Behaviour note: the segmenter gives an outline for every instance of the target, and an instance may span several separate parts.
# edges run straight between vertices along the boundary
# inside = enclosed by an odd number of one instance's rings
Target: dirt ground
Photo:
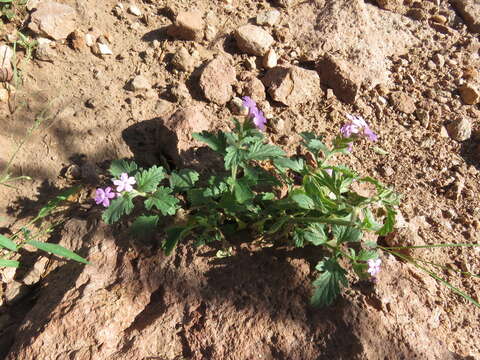
[[[23,81],[9,101],[0,102],[0,166],[4,166],[16,143],[39,115],[46,119],[18,155],[13,167],[14,175],[28,175],[34,180],[17,183],[17,189],[0,187],[0,225],[5,232],[20,228],[52,195],[73,184],[85,185],[77,205],[52,240],[79,252],[93,263],[86,266],[24,251],[20,256],[27,269],[16,271],[14,281],[23,282],[35,260],[43,263],[38,280],[28,286],[22,301],[0,306],[0,354],[6,359],[170,359],[480,359],[480,310],[410,264],[385,254],[377,283],[354,280],[332,307],[315,310],[308,305],[314,271],[307,259],[314,256],[309,249],[253,249],[244,244],[236,244],[236,256],[217,260],[214,249],[181,245],[171,257],[164,256],[155,244],[142,244],[126,236],[123,226],[109,227],[101,223],[100,210],[91,199],[92,192],[102,181],[110,159],[133,158],[145,165],[160,164],[173,151],[158,141],[158,136],[176,110],[193,107],[201,111],[214,129],[228,129],[232,114],[228,107],[206,99],[198,82],[206,63],[219,54],[230,56],[236,75],[232,92],[242,97],[252,78],[262,79],[266,72],[260,58],[240,52],[232,34],[241,24],[254,23],[256,15],[271,8],[281,11],[278,24],[263,27],[273,36],[280,66],[293,65],[320,73],[321,87],[308,93],[305,101],[287,106],[267,95],[257,100],[269,119],[267,133],[270,140],[295,153],[302,130],[323,133],[328,141],[337,134],[347,112],[363,116],[379,136],[378,144],[357,144],[351,156],[340,159],[362,174],[375,176],[403,195],[400,209],[403,219],[393,238],[379,239],[380,243],[417,245],[456,243],[479,243],[480,215],[480,112],[478,104],[466,105],[458,90],[465,83],[477,83],[480,43],[449,0],[379,1],[347,0],[279,1],[136,1],[141,17],[128,13],[129,1],[64,0],[77,11],[77,30],[103,34],[114,55],[97,56],[86,46],[75,49],[70,40],[54,42],[48,62],[35,59],[21,63]],[[480,302],[479,279],[457,274],[455,270],[480,274],[480,247],[414,250],[413,256],[445,266],[438,274]],[[320,61],[327,53],[345,59],[353,76],[357,72],[365,79],[354,101],[342,101],[323,80]],[[168,35],[166,31],[178,12],[198,7],[206,27],[203,38],[187,42]],[[192,69],[179,70],[171,63],[182,47],[193,57]],[[147,78],[151,88],[133,92],[129,84],[137,74]],[[459,120],[467,120],[472,134],[461,140],[453,131]],[[79,166],[80,176],[68,176],[72,165]],[[6,274],[2,273],[4,291],[9,287]],[[3,27],[4,38],[12,28]],[[115,9],[121,1],[125,10]]]

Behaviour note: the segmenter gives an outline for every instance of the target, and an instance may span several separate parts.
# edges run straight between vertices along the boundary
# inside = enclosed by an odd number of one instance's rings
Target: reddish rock
[[[282,103],[288,106],[293,106],[313,100],[320,90],[320,80],[316,71],[308,70],[296,66],[286,67],[278,66],[268,71],[262,81],[267,88],[267,91],[274,100]]]
[[[474,105],[478,103],[480,99],[480,91],[477,85],[467,83],[459,87],[459,92],[462,100],[465,104],[470,105]]]
[[[167,30],[168,35],[178,39],[185,40],[193,40],[198,41],[202,39],[204,34],[204,23],[202,17],[202,13],[196,10],[190,11],[184,11],[179,13],[176,18],[175,21]]]
[[[391,103],[394,107],[397,110],[406,114],[410,114],[414,113],[416,109],[415,100],[410,96],[402,92],[393,92],[390,96]]]
[[[248,24],[240,27],[236,30],[234,35],[239,49],[244,52],[251,55],[262,56],[266,54],[270,48],[274,41],[273,37],[267,32],[260,27],[253,25]]]
[[[74,9],[67,5],[49,1],[45,2],[40,2],[37,7],[37,10],[32,13],[29,28],[34,32],[43,36],[47,36],[52,38],[55,40],[59,40],[66,39],[70,33],[72,33],[76,28],[76,19],[77,15]]]
[[[243,88],[243,95],[251,97],[253,100],[257,102],[265,100],[266,96],[265,91],[265,87],[262,82],[257,78],[253,76],[249,77],[251,78],[248,78]]]
[[[356,66],[337,57],[329,56],[325,56],[319,63],[317,68],[322,82],[327,86],[333,90],[337,98],[346,103],[354,103],[356,99],[364,79],[363,75],[363,71]]]
[[[451,0],[451,2],[456,9],[460,14],[463,19],[468,26],[469,30],[476,33],[480,33],[480,2],[477,0]]]
[[[201,74],[199,84],[204,93],[204,96],[209,100],[219,105],[224,105],[230,100],[233,94],[232,85],[236,80],[236,73],[235,69],[231,64],[231,60],[228,56],[221,55],[208,63]]]

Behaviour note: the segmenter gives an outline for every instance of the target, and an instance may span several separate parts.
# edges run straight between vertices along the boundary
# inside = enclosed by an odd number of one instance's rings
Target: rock
[[[274,5],[286,8],[293,3],[294,0],[274,0],[272,1]]]
[[[196,65],[196,61],[194,57],[190,55],[186,48],[182,47],[175,53],[175,54],[173,58],[172,59],[172,65],[179,70],[187,72],[192,72],[194,69]]]
[[[160,150],[164,153],[177,165],[181,165],[189,162],[191,155],[186,153],[192,148],[204,145],[194,140],[191,135],[192,133],[210,130],[211,125],[204,112],[203,108],[199,106],[188,106],[177,111],[167,120],[163,124],[157,135],[158,143],[161,148]]]
[[[446,24],[448,20],[445,16],[437,14],[436,15],[432,15],[430,18],[432,21],[441,24]]]
[[[217,35],[218,31],[216,27],[213,25],[208,24],[205,29],[205,38],[207,41],[211,41],[215,39]]]
[[[129,89],[136,92],[137,91],[147,90],[151,88],[151,84],[150,82],[145,76],[141,75],[137,75],[131,80],[129,85]]]
[[[393,107],[397,110],[401,112],[406,114],[410,114],[414,113],[416,109],[415,100],[410,96],[402,92],[397,91],[390,94],[390,101]]]
[[[280,17],[280,13],[278,10],[274,9],[273,10],[265,11],[258,14],[256,18],[256,23],[259,25],[273,26],[274,25],[279,21]]]
[[[219,105],[224,105],[231,99],[233,92],[232,85],[236,80],[236,73],[235,69],[231,64],[231,59],[224,55],[220,55],[208,63],[205,67],[200,77],[199,84],[204,94],[205,98]]]
[[[403,227],[396,227],[394,231],[385,237],[385,242],[388,246],[392,247],[407,246],[418,246],[425,245],[424,241],[419,235],[419,231],[421,228],[425,228],[429,226],[424,217],[422,216],[418,216],[405,223]],[[415,249],[409,248],[405,249],[396,250],[408,256],[412,256],[415,252]]]
[[[301,68],[296,66],[286,67],[279,66],[269,70],[262,81],[271,97],[276,101],[280,102],[288,106],[293,106],[313,100],[320,90],[320,80],[318,74],[314,71]]]
[[[234,35],[236,40],[237,46],[241,51],[251,55],[261,56],[265,55],[270,48],[274,42],[273,37],[267,32],[260,27],[253,25],[248,24],[240,27],[236,30]]]
[[[113,53],[112,51],[107,44],[96,42],[92,47],[92,52],[95,54],[100,56],[113,55]]]
[[[13,281],[9,283],[8,283],[4,294],[5,300],[7,304],[12,305],[16,303],[25,297],[30,291],[30,289],[25,285],[17,281]]]
[[[243,101],[242,99],[238,97],[234,97],[229,103],[229,107],[233,115],[240,115],[244,116],[248,115],[249,109],[243,105]]]
[[[23,279],[23,283],[27,285],[32,285],[38,283],[44,273],[49,260],[47,257],[42,257],[38,259],[35,262],[33,269],[29,271],[29,272]]]
[[[401,14],[403,14],[406,10],[403,4],[403,0],[375,0],[375,1],[380,8],[394,12]]]
[[[176,17],[175,21],[167,30],[168,35],[178,39],[185,40],[193,40],[198,41],[202,39],[204,35],[204,23],[202,17],[202,13],[196,10],[192,10],[190,11],[185,11],[179,12]]]
[[[27,4],[26,5],[27,10],[31,12],[32,11],[37,8],[41,0],[28,0]]]
[[[462,118],[454,121],[447,126],[447,130],[450,137],[457,141],[463,141],[467,140],[471,137],[472,131],[472,125],[470,121],[464,118]]]
[[[70,43],[73,49],[77,51],[82,51],[86,49],[87,45],[85,39],[85,33],[77,29],[71,33],[69,37]]]
[[[266,69],[270,69],[276,67],[277,65],[278,57],[274,49],[270,49],[267,53],[263,58],[262,64]]]
[[[12,66],[13,51],[11,47],[7,45],[1,45],[0,48],[0,69],[2,69],[6,68],[10,69]]]
[[[451,0],[452,4],[460,14],[462,18],[468,26],[469,30],[476,33],[480,33],[480,2],[477,0]]]
[[[183,82],[179,82],[171,88],[170,92],[172,97],[174,101],[178,102],[183,105],[191,99],[190,93],[187,87]]]
[[[42,43],[37,46],[34,54],[36,59],[42,61],[49,62],[53,62],[57,55],[56,51],[52,48],[50,44],[46,43]]]
[[[140,17],[142,14],[141,10],[136,6],[135,5],[131,5],[128,9],[129,12],[134,15]]]
[[[70,6],[51,1],[45,1],[39,3],[36,10],[31,14],[31,18],[29,26],[30,30],[38,34],[50,37],[56,40],[66,39],[70,33],[72,33],[76,28],[76,19],[77,15],[75,10]]]
[[[459,87],[459,91],[461,98],[464,103],[465,104],[470,105],[474,105],[478,103],[480,99],[480,92],[478,86],[477,86],[473,84],[466,83]]]
[[[363,71],[352,64],[347,62],[340,58],[327,55],[318,64],[317,69],[320,75],[321,82],[333,90],[336,97],[342,101],[350,104],[354,103],[357,97],[363,81]]]
[[[443,67],[445,64],[445,57],[438,53],[434,55],[433,60],[439,67]]]
[[[85,43],[88,47],[92,47],[95,44],[96,40],[96,39],[93,34],[89,33],[85,34]]]
[[[8,90],[3,88],[0,88],[0,103],[4,103],[8,102],[10,95]]]
[[[262,82],[257,78],[253,76],[252,76],[247,79],[245,84],[243,88],[243,95],[251,97],[254,101],[259,102],[265,100],[266,96],[265,92],[265,88]]]

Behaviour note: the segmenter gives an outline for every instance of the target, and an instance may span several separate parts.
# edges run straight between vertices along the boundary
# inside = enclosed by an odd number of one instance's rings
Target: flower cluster
[[[242,98],[243,102],[243,106],[244,106],[249,109],[248,110],[248,114],[251,118],[257,128],[263,131],[265,130],[267,121],[262,111],[258,109],[256,104],[250,97],[246,96]]]
[[[133,186],[136,182],[134,177],[129,177],[127,173],[122,173],[119,179],[113,180],[113,182],[116,187],[116,192],[112,191],[112,187],[107,187],[104,189],[100,188],[96,189],[96,193],[94,199],[97,205],[101,204],[105,207],[108,207],[110,204],[110,200],[116,197],[121,195],[120,193],[124,191],[129,192],[133,190]]]
[[[369,267],[367,271],[374,279],[376,276],[380,271],[381,259],[371,259],[367,261]]]
[[[378,136],[371,130],[369,126],[366,122],[361,116],[357,116],[346,114],[347,119],[350,120],[346,124],[341,127],[340,131],[343,137],[348,138],[353,136],[366,138],[374,142],[378,140]],[[351,150],[352,144],[349,145],[349,150]]]

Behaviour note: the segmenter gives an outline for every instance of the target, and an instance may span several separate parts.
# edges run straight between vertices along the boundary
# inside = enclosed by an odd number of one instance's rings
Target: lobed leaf
[[[313,283],[315,290],[311,300],[312,305],[321,307],[330,305],[340,293],[340,285],[347,286],[348,282],[346,278],[346,271],[337,263],[335,259],[328,259],[321,262],[315,267],[318,271],[322,272],[318,278]]]
[[[112,224],[116,222],[124,215],[128,215],[133,211],[134,205],[131,197],[127,194],[111,201],[110,205],[104,212],[102,216],[103,221],[108,224]]]
[[[362,235],[362,231],[357,228],[352,226],[338,225],[333,225],[332,230],[332,232],[335,238],[340,245],[340,243],[353,242],[357,242],[361,239]]]
[[[155,191],[160,183],[165,177],[166,173],[163,167],[153,166],[147,170],[143,170],[142,172],[137,173],[135,177],[137,186],[137,191],[142,192],[151,192]]]
[[[220,132],[216,135],[206,131],[199,133],[193,133],[192,136],[195,140],[202,142],[206,144],[213,150],[221,154],[225,154],[227,144],[226,139],[224,133]]]
[[[159,220],[159,215],[154,215],[146,216],[148,215],[143,215],[136,218],[131,227],[130,232],[135,236],[139,238],[147,238],[154,234],[157,229],[157,225]]]
[[[164,187],[159,187],[156,192],[146,199],[144,203],[147,210],[151,210],[154,207],[161,211],[164,216],[171,215],[175,215],[176,211],[177,211],[178,205],[179,200],[171,194],[172,190],[168,188]]]
[[[169,180],[170,182],[170,186],[174,192],[182,192],[187,190],[193,188],[195,184],[199,179],[199,175],[196,171],[189,169],[180,169],[182,170],[172,172]]]
[[[138,167],[136,163],[132,161],[120,160],[115,160],[113,161],[112,161],[108,171],[114,177],[119,177],[122,173],[126,173],[130,175],[135,175],[133,174],[137,171]]]

